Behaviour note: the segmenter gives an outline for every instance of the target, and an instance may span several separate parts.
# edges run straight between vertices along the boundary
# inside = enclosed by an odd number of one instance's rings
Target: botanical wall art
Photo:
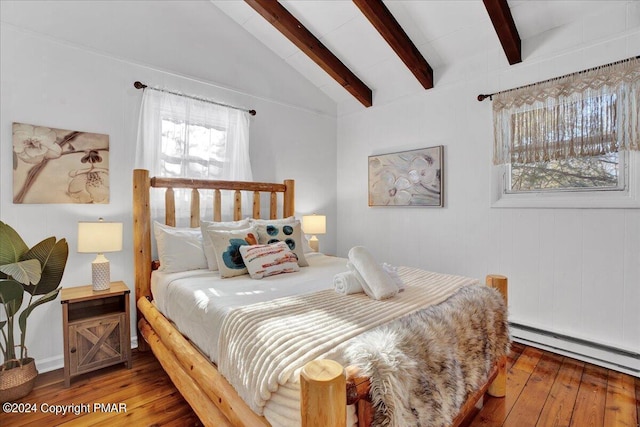
[[[432,147],[389,154],[370,156],[368,160],[369,186],[369,206],[433,206],[440,207],[444,206],[443,169],[443,146]]]
[[[14,203],[25,204],[52,203],[109,203],[109,135],[44,127],[20,123],[13,123],[13,175]]]

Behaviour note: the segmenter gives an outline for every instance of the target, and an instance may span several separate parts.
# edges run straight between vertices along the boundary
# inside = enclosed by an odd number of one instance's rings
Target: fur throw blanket
[[[486,379],[494,361],[508,353],[510,344],[506,309],[503,298],[496,290],[483,286],[472,285],[462,288],[443,303],[435,305],[376,328],[351,340],[345,352],[346,362],[360,367],[363,374],[371,378],[371,397],[375,411],[373,426],[405,427],[412,426],[437,427],[450,425],[469,394],[477,389]]]

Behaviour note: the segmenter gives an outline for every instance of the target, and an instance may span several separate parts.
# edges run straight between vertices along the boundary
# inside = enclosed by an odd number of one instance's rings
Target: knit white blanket
[[[364,294],[342,295],[331,289],[311,294],[289,297],[237,308],[227,315],[222,326],[219,342],[219,359],[218,368],[249,406],[257,413],[262,415],[266,403],[279,388],[287,384],[286,388],[299,381],[294,372],[310,361],[321,357],[327,353],[335,354],[347,340],[370,329],[428,306],[442,302],[462,287],[479,281],[470,278],[434,273],[406,267],[398,267],[398,273],[406,286],[406,290],[390,299],[380,301],[371,299]]]

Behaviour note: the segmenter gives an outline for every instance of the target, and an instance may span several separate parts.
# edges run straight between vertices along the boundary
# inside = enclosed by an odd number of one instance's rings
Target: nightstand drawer
[[[128,335],[125,330],[125,312],[91,319],[73,322],[69,324],[69,348],[70,374],[75,375],[126,361],[128,356],[124,350],[128,344]]]

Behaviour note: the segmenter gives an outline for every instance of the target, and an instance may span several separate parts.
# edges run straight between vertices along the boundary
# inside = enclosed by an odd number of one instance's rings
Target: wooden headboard
[[[152,258],[151,249],[151,223],[150,192],[151,188],[166,188],[165,198],[166,224],[172,226],[176,225],[174,189],[183,188],[191,190],[190,227],[196,227],[200,225],[200,190],[213,191],[213,221],[221,221],[221,190],[234,190],[233,212],[234,220],[242,219],[241,192],[244,191],[253,193],[252,212],[252,218],[260,218],[261,207],[260,202],[260,193],[270,193],[269,219],[278,218],[278,193],[283,193],[281,210],[283,218],[294,215],[294,180],[286,180],[282,183],[272,183],[237,181],[205,180],[182,178],[149,177],[149,170],[135,169],[133,173],[133,227],[135,286],[136,300],[142,297],[151,297],[150,283]]]

